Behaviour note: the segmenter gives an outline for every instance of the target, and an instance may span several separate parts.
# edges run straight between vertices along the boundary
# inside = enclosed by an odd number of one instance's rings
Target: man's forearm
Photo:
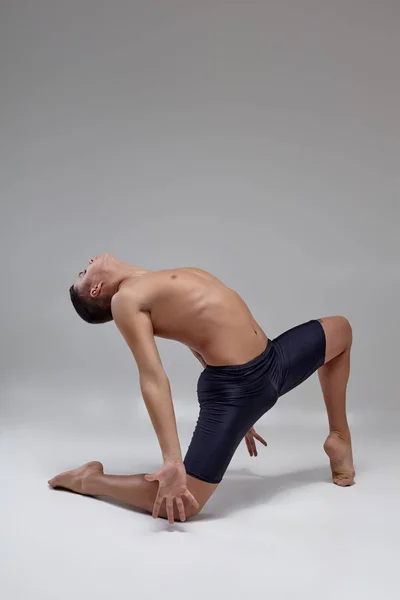
[[[159,442],[164,461],[167,460],[182,460],[181,450],[177,430],[176,422],[169,381],[167,377],[163,377],[158,379],[147,379],[141,382],[141,389],[144,401]]]

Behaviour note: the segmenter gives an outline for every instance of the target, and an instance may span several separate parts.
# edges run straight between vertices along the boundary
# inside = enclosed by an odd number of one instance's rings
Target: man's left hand
[[[257,440],[265,446],[267,446],[267,443],[255,430],[253,426],[248,432],[245,437],[245,439],[248,451],[251,457],[253,456],[257,457],[258,453],[255,440]]]

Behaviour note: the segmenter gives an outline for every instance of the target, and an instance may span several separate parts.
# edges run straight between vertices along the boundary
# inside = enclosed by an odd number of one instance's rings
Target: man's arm
[[[114,321],[132,352],[136,361],[139,373],[141,392],[152,423],[158,438],[164,461],[183,461],[178,436],[169,380],[164,370],[154,337],[153,328],[149,314],[141,310],[139,302],[135,303],[135,299],[129,294],[119,292],[113,297],[112,310]]]

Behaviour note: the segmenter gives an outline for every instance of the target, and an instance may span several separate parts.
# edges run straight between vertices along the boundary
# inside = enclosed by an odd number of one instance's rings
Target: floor
[[[196,599],[225,597],[247,599],[261,593],[263,598],[351,599],[355,598],[393,600],[400,598],[397,567],[400,554],[400,479],[399,474],[400,440],[397,427],[387,414],[383,433],[383,417],[358,420],[353,429],[358,483],[350,488],[342,489],[329,483],[329,469],[321,445],[325,428],[320,414],[313,418],[292,415],[285,418],[282,412],[258,427],[269,443],[258,458],[248,458],[244,444],[240,447],[222,484],[203,512],[195,520],[171,527],[163,520],[153,520],[146,514],[111,502],[48,489],[47,480],[60,471],[78,466],[89,460],[102,460],[108,473],[148,472],[157,465],[158,453],[146,421],[133,432],[126,426],[117,437],[106,424],[91,424],[91,419],[51,424],[39,419],[23,426],[9,421],[0,434],[0,524],[0,580],[5,599],[54,600],[93,598],[104,600],[117,597]],[[181,439],[189,439],[192,427],[185,422],[180,428]]]

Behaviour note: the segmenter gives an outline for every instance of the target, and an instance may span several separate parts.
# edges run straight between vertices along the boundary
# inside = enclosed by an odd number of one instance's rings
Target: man
[[[217,488],[241,440],[245,438],[250,456],[257,456],[256,440],[267,444],[254,430],[253,424],[275,404],[278,398],[301,383],[317,370],[327,410],[330,431],[324,445],[331,466],[333,482],[341,487],[354,484],[354,473],[350,433],[346,416],[346,389],[349,376],[352,332],[349,322],[343,317],[328,317],[299,325],[271,341],[256,322],[242,298],[218,279],[201,269],[181,268],[153,272],[121,262],[106,252],[92,260],[70,289],[71,300],[78,314],[89,323],[102,323],[113,320],[127,343],[137,363],[142,395],[160,444],[163,460],[161,468],[152,475],[117,476],[104,474],[101,462],[91,462],[75,470],[60,474],[48,482],[51,488],[62,487],[87,495],[111,497],[166,518],[172,523],[179,517],[182,521],[199,512]],[[186,345],[204,366],[197,385],[200,415],[184,462],[178,437],[169,381],[162,365],[154,336],[176,340]]]

